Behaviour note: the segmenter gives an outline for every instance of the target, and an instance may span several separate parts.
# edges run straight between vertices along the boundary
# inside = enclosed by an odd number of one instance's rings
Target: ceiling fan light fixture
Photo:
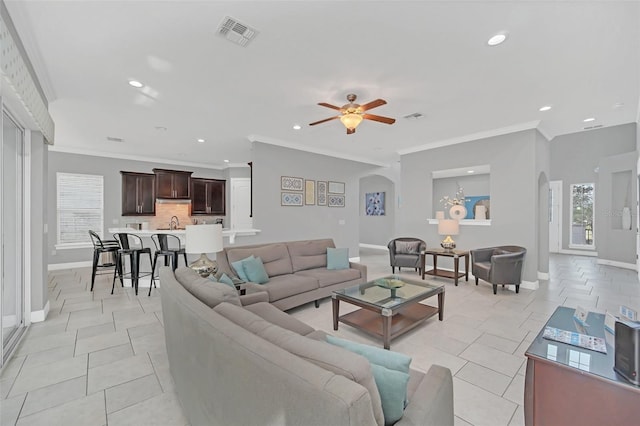
[[[354,131],[363,119],[362,115],[357,113],[347,113],[340,117],[340,120],[347,129],[348,130]]]

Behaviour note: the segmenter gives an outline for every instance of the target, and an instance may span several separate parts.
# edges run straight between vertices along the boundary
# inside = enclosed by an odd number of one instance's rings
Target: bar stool
[[[135,234],[129,233],[117,233],[113,235],[120,243],[121,248],[117,252],[116,262],[118,266],[114,272],[111,295],[113,294],[115,286],[116,275],[118,275],[122,286],[124,287],[123,278],[131,277],[136,296],[138,293],[138,281],[140,277],[151,275],[151,280],[150,287],[155,285],[155,281],[153,276],[153,272],[140,272],[140,254],[149,254],[150,265],[153,265],[150,248],[145,248],[141,237]],[[124,270],[123,257],[129,256],[131,268],[131,272],[125,274]]]
[[[115,258],[117,255],[117,251],[121,248],[117,240],[102,240],[96,232],[88,230],[94,248],[91,285],[91,291],[93,291],[96,275],[103,275],[101,274],[97,274],[98,269],[116,267],[119,265],[115,262]],[[106,263],[101,263],[100,258],[103,253],[111,253],[111,261]]]
[[[169,261],[171,261],[174,272],[178,266],[178,260],[180,255],[184,255],[185,266],[188,266],[188,262],[185,248],[181,246],[180,238],[172,234],[159,233],[151,235],[151,238],[156,248],[154,256],[152,269],[155,275],[157,260],[158,256],[163,256],[165,266],[169,266]]]

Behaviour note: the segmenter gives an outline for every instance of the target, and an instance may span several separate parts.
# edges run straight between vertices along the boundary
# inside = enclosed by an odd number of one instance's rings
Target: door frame
[[[551,221],[549,228],[549,253],[560,253],[562,250],[563,222],[563,181],[559,180],[549,181],[549,189],[552,194],[552,201],[550,206],[553,216],[559,225],[556,227],[551,226]],[[558,207],[558,212],[553,212],[554,207],[553,204],[556,199],[559,201],[557,205]],[[555,232],[558,235],[551,235]]]

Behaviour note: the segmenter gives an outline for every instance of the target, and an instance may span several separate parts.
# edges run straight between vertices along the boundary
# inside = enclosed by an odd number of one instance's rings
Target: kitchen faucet
[[[169,226],[170,230],[174,230],[178,228],[179,226],[179,220],[177,216],[172,216],[170,220],[170,222]]]

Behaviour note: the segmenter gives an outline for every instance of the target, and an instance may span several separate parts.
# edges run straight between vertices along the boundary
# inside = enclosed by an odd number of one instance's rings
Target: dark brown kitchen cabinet
[[[193,178],[191,180],[191,197],[192,195],[191,212],[192,215],[225,215],[225,180]]]
[[[156,185],[156,197],[164,199],[190,199],[190,192],[191,186],[190,181],[192,172],[161,169],[154,168],[153,171],[156,177],[155,181]]]
[[[156,176],[153,174],[121,171],[122,179],[122,216],[155,216],[155,201],[156,197],[155,190],[155,182]]]

